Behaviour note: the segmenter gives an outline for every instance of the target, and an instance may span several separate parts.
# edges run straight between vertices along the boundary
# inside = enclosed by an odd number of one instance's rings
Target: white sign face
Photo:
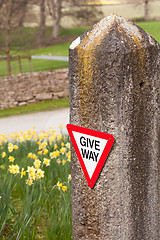
[[[106,145],[108,141],[108,140],[92,136],[86,134],[73,131],[74,132],[72,132],[75,139],[77,145],[79,149],[81,156],[83,160],[89,176],[91,179],[101,156]]]

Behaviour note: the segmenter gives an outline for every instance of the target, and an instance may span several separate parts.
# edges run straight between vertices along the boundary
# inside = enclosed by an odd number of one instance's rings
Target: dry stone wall
[[[17,106],[21,106],[36,102],[38,102],[46,100],[50,100],[67,97],[69,96],[68,85],[68,69],[59,69],[61,70],[57,70],[50,72],[46,71],[44,72],[28,73],[21,75],[16,75],[16,76],[0,78],[0,109],[4,109]]]

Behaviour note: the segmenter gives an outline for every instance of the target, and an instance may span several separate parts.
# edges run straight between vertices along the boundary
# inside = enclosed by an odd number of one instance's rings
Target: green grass
[[[17,55],[21,56],[40,55],[68,56],[68,51],[70,43],[66,42],[68,43],[62,43],[55,46],[48,47],[44,48],[39,48],[31,50],[25,51],[20,51],[13,55]],[[47,60],[33,59],[32,60],[32,67],[34,72],[55,70],[62,68],[68,68],[68,62],[64,61]],[[22,59],[21,63],[22,67],[22,73],[31,72],[31,69],[30,64],[28,59]],[[7,75],[7,66],[6,61],[0,61],[0,76],[2,77]],[[19,73],[20,72],[19,65],[18,61],[11,61],[11,66],[12,74],[14,75]],[[12,49],[11,54],[12,54],[16,51],[14,51]]]
[[[142,28],[147,32],[153,37],[160,43],[160,21],[156,21],[152,22],[137,22],[136,24]]]
[[[45,71],[50,71],[62,68],[68,68],[68,62],[64,61],[47,60],[39,59],[32,59],[32,68],[34,72]],[[24,59],[21,61],[22,69],[22,73],[31,72],[31,67],[28,59]],[[11,69],[12,75],[15,75],[20,73],[20,70],[18,61],[11,61]],[[0,77],[7,76],[7,66],[5,61],[0,61]]]
[[[65,42],[55,45],[47,47],[32,49],[31,49],[24,51],[19,51],[15,53],[17,54],[14,54],[14,53],[16,49],[11,51],[11,54],[18,55],[28,55],[26,56],[31,55],[44,55],[61,56],[68,56],[68,51],[70,44],[70,42]]]
[[[61,99],[49,101],[45,101],[37,103],[35,103],[25,106],[23,106],[12,108],[1,110],[0,111],[0,118],[16,115],[20,115],[30,113],[38,112],[43,111],[48,111],[63,108],[69,107],[69,99],[67,98],[63,98]]]

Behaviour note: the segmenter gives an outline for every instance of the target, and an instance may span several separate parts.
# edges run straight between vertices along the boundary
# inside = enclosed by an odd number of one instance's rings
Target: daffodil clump
[[[71,161],[70,144],[62,134],[63,133],[57,133],[51,127],[48,132],[41,132],[38,134],[34,127],[27,131],[20,131],[20,133],[13,133],[10,135],[0,135],[1,157],[1,163],[0,168],[3,169],[8,166],[8,171],[12,174],[20,175],[20,178],[26,177],[26,184],[30,186],[37,180],[44,178],[45,174],[45,169],[50,166],[53,161],[59,165],[60,163],[62,168],[66,163]],[[37,144],[33,152],[28,152],[26,156],[26,162],[23,167],[19,162],[19,157],[17,160],[15,152],[19,150],[19,146],[23,146],[27,141],[32,141]],[[58,127],[62,128],[62,124]],[[67,190],[67,187],[62,189]],[[27,166],[27,163],[31,164]],[[31,160],[33,161],[28,161],[28,159]]]
[[[37,218],[35,212],[32,216],[32,218],[39,219],[39,215],[44,207],[43,213],[45,221],[52,221],[48,219],[53,216],[53,212],[55,212],[55,208],[63,208],[66,204],[70,206],[70,181],[71,183],[70,165],[71,159],[70,144],[68,135],[64,135],[62,132],[58,133],[54,130],[51,127],[48,132],[43,131],[38,134],[34,127],[27,131],[21,131],[18,133],[13,133],[9,135],[0,134],[0,198],[2,192],[9,188],[11,195],[8,201],[8,206],[19,199],[22,213],[28,219],[25,213],[29,203],[31,204],[28,212],[37,210]],[[66,207],[70,211],[64,216],[70,219],[68,223],[71,228],[71,217],[70,208]],[[63,216],[59,216],[57,223],[65,225],[66,223],[66,219],[62,222]],[[12,216],[15,222],[15,229],[18,229],[22,217],[20,219],[16,226],[15,216]],[[6,227],[3,221],[1,224],[1,218],[0,220],[0,225],[4,226],[2,230],[1,228],[0,237]],[[57,239],[63,239],[63,233],[58,233]],[[26,238],[27,234],[23,229],[23,232],[22,236],[26,239],[33,239],[31,238]],[[49,239],[47,234],[43,239]],[[35,230],[33,225],[32,228],[35,236]],[[1,200],[0,203],[0,210],[3,212],[1,208]],[[62,206],[60,206],[60,199],[62,202]],[[38,232],[42,237],[44,234]],[[62,125],[59,125],[60,129],[62,129]],[[5,179],[5,182],[3,186],[3,179]],[[16,208],[14,212],[19,212]],[[8,186],[5,190],[4,186]],[[3,219],[6,219],[5,214]],[[4,196],[7,193],[3,193]],[[35,209],[33,206],[35,203]],[[30,224],[27,221],[26,224]],[[71,230],[69,234],[71,235]]]

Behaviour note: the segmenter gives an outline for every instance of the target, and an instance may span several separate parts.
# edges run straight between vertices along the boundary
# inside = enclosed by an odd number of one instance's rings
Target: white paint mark
[[[149,41],[149,42],[151,45],[155,45],[155,43],[153,39],[149,33],[147,33]]]
[[[73,49],[79,45],[80,43],[80,37],[79,37],[73,41],[69,48],[72,49]]]

